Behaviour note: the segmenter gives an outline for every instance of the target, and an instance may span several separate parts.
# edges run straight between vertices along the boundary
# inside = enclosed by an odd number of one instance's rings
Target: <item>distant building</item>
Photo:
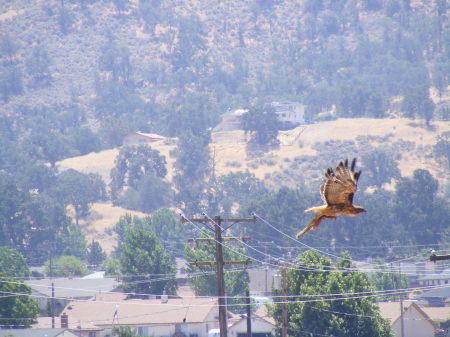
[[[434,337],[437,326],[433,321],[417,304],[409,302],[404,302],[403,306],[404,310],[403,315],[403,320],[404,336],[411,337]],[[380,302],[378,304],[381,316],[389,320],[391,328],[395,335],[395,337],[402,337],[402,322],[401,311],[399,302]]]
[[[424,292],[417,298],[426,302],[428,306],[433,307],[439,307],[450,306],[450,288],[448,287],[444,287],[440,288],[434,289]]]
[[[112,328],[120,326],[128,326],[134,328],[139,336],[168,337],[208,337],[208,331],[218,327],[218,314],[217,298],[201,298],[191,297],[187,298],[149,299],[126,299],[126,294],[114,293],[97,295],[93,301],[72,301],[62,311],[68,316],[68,329],[85,337],[112,337]],[[38,326],[42,327],[49,324],[49,317],[38,319]]]
[[[123,145],[134,145],[145,144],[154,142],[166,139],[166,138],[157,134],[140,132],[139,131],[130,134],[126,136],[123,140]]]
[[[278,116],[278,120],[283,124],[284,128],[291,128],[305,123],[305,106],[297,102],[285,101],[280,102],[272,102],[271,105],[275,108],[275,112]]]
[[[254,295],[265,296],[271,294],[274,287],[274,279],[277,272],[275,269],[265,268],[260,268],[256,269],[250,269],[248,270],[250,282],[249,287],[250,292]]]
[[[439,273],[431,273],[423,275],[418,278],[418,281],[419,285],[427,286],[438,285],[449,284],[450,280],[450,269],[446,269]]]
[[[31,280],[26,280],[25,282],[32,290],[32,295],[37,297],[39,308],[42,314],[46,315],[50,306],[50,299],[52,296],[52,283],[54,284],[55,304],[55,312],[57,316],[62,310],[71,300],[76,299],[86,300],[94,298],[98,293],[105,292],[110,292],[118,287],[117,281],[113,278],[90,279],[74,278],[56,278],[52,279],[46,278],[47,279]]]
[[[53,328],[55,329],[49,328],[40,329],[32,328],[28,328],[26,329],[0,329],[0,337],[6,337],[10,336],[17,337],[71,337],[78,337],[80,336],[65,328]]]
[[[268,337],[275,336],[275,325],[273,320],[264,318],[255,313],[251,315],[252,337]],[[243,317],[231,324],[228,328],[228,335],[231,337],[247,337],[247,317],[243,315]]]

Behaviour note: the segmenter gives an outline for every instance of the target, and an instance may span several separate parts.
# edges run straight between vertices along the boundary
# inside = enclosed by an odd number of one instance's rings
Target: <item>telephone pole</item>
[[[215,261],[193,262],[189,264],[196,266],[205,265],[216,265],[217,289],[219,312],[219,319],[220,337],[227,337],[227,314],[225,298],[225,287],[223,266],[228,265],[249,264],[250,260],[240,261],[223,261],[223,241],[239,240],[236,238],[223,238],[221,233],[237,223],[244,222],[256,222],[256,217],[250,218],[222,218],[219,216],[215,216],[214,219],[208,218],[197,218],[189,219],[182,217],[181,222],[196,222],[204,224],[208,229],[214,231],[214,239],[208,238],[209,242],[215,241]],[[222,227],[222,223],[231,223],[231,225],[224,229]],[[199,240],[204,241],[206,240],[201,238]],[[213,227],[209,226],[212,222]]]

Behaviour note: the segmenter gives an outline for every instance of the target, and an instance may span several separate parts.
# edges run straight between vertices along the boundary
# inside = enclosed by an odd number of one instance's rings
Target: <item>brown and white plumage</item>
[[[310,208],[304,211],[317,213],[309,224],[301,231],[295,236],[299,238],[311,230],[315,230],[324,218],[334,219],[340,215],[354,216],[359,213],[366,211],[361,207],[353,205],[353,197],[357,190],[357,184],[361,171],[355,172],[356,158],[354,158],[351,163],[350,168],[349,167],[347,159],[339,164],[334,171],[330,167],[325,174],[325,181],[320,187],[320,193],[325,205]]]

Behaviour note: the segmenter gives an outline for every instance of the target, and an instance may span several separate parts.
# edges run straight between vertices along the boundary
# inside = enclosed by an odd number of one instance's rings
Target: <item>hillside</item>
[[[306,182],[314,191],[325,169],[343,158],[357,156],[364,173],[360,181],[361,189],[376,186],[394,189],[393,179],[410,175],[416,168],[427,168],[439,182],[439,189],[427,172],[419,172],[428,183],[432,190],[436,203],[425,205],[418,199],[414,205],[423,213],[413,225],[420,229],[427,223],[428,235],[417,236],[411,241],[422,244],[446,240],[445,226],[438,222],[450,212],[441,197],[448,198],[450,131],[450,46],[448,42],[449,8],[445,1],[403,0],[290,0],[284,1],[236,0],[222,1],[154,0],[8,0],[0,3],[0,187],[16,193],[4,193],[0,205],[14,205],[3,218],[15,229],[0,233],[0,244],[13,246],[23,252],[32,264],[43,263],[48,255],[47,248],[55,238],[65,243],[55,248],[55,254],[71,253],[83,257],[83,240],[74,227],[68,232],[73,217],[67,217],[66,211],[73,206],[77,219],[94,202],[93,214],[82,225],[88,238],[102,239],[109,252],[112,248],[111,225],[127,210],[111,207],[109,202],[149,213],[161,207],[178,207],[191,214],[203,209],[213,212],[231,213],[236,204],[268,202],[258,197],[262,192],[275,199],[277,187],[285,185],[293,187]],[[107,195],[103,186],[111,181],[110,172],[125,136],[138,132],[159,134],[166,139],[150,145],[166,158],[168,174],[162,166],[160,156],[146,148],[126,152]],[[302,107],[301,127],[278,133],[279,146],[268,148],[280,126],[272,112],[273,106],[290,102]],[[253,132],[233,131],[209,135],[223,115],[237,109],[244,111],[242,127]],[[410,244],[401,230],[410,230],[410,220],[395,207],[389,210],[388,218],[381,218],[372,210],[372,221],[378,229],[403,219],[402,228],[394,235]],[[259,204],[263,211],[271,205],[284,214],[298,211],[297,204],[313,198],[311,191],[291,189],[292,197],[289,202]],[[258,181],[244,175],[225,176],[229,184],[213,178],[235,171],[249,171],[264,181],[270,192]],[[394,194],[374,189],[374,193],[363,195],[385,205]],[[292,233],[303,213],[284,221]],[[27,217],[22,224],[15,209],[23,209]],[[99,173],[104,182],[95,175],[83,175],[76,171]],[[385,239],[381,229],[377,235],[379,243]],[[330,230],[327,240],[340,236]],[[349,234],[342,232],[340,238],[344,240]],[[55,167],[76,169],[58,171]]]
[[[432,131],[425,127],[421,121],[405,119],[379,119],[360,118],[356,119],[341,119],[300,126],[292,130],[279,132],[280,147],[266,152],[247,153],[247,144],[235,141],[242,138],[244,131],[235,131],[221,132],[219,136],[213,134],[213,138],[220,138],[220,142],[210,144],[210,149],[215,161],[216,174],[224,175],[230,172],[248,170],[270,185],[274,183],[272,176],[285,170],[294,171],[294,176],[298,175],[292,167],[292,163],[297,157],[306,156],[317,156],[322,152],[314,147],[321,143],[336,141],[353,141],[361,137],[372,137],[371,144],[377,147],[386,144],[386,139],[390,145],[403,141],[411,144],[413,151],[402,151],[402,147],[397,149],[398,164],[403,176],[411,175],[414,170],[420,168],[427,169],[443,184],[448,183],[449,175],[449,170],[444,160],[437,162],[435,158],[430,158],[432,147],[436,142],[438,135],[450,130],[449,122],[434,122]],[[95,153],[66,159],[57,163],[60,168],[72,168],[85,173],[99,173],[106,182],[110,181],[109,174],[119,149],[111,149]],[[176,146],[168,144],[164,141],[158,141],[149,145],[164,155],[168,163],[168,172],[167,179],[171,180],[173,174],[173,159],[169,153]],[[340,158],[338,152],[340,148],[330,144],[337,160]],[[317,173],[310,171],[301,172],[306,177],[313,176],[317,178]],[[295,181],[284,181],[288,185],[295,185]],[[360,154],[356,151],[352,155],[357,156]],[[331,164],[335,158],[330,158]],[[313,164],[312,168],[317,169]]]
[[[384,146],[387,138],[390,144],[401,144],[408,147],[413,151],[406,151],[396,147],[399,168],[403,176],[410,176],[414,170],[419,168],[429,170],[440,183],[441,188],[449,183],[449,169],[444,161],[437,162],[430,154],[439,134],[450,130],[450,125],[446,122],[433,122],[433,130],[424,127],[421,122],[405,119],[375,119],[361,118],[359,119],[342,119],[301,126],[292,130],[280,132],[280,147],[265,153],[259,152],[249,156],[246,151],[247,144],[234,141],[242,137],[243,131],[228,131],[212,137],[220,139],[220,143],[212,143],[209,148],[214,155],[217,175],[224,175],[231,172],[248,170],[274,188],[286,185],[294,186],[299,182],[310,178],[319,179],[324,168],[315,163],[321,151],[316,148],[319,143],[356,140],[361,137],[370,137],[372,146]],[[116,243],[112,230],[114,225],[122,215],[129,213],[143,216],[144,214],[105,204],[93,204],[92,215],[80,223],[88,239],[98,240],[106,251],[111,252]],[[77,157],[69,158],[57,163],[59,168],[72,168],[85,173],[98,173],[108,182],[109,172],[114,165],[114,160],[118,153],[118,149],[112,149]],[[168,179],[173,178],[173,160],[168,153],[175,147],[162,141],[149,144],[152,148],[156,149],[168,159]],[[335,153],[335,160],[340,160],[339,152],[340,148],[330,145]],[[350,154],[359,157],[361,153],[355,152]],[[334,159],[327,159],[331,164]]]

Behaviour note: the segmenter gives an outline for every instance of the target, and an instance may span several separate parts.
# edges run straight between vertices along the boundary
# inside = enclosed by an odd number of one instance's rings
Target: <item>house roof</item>
[[[446,269],[439,273],[427,274],[418,278],[419,281],[432,280],[446,280],[450,279],[450,269]]]
[[[446,321],[450,319],[450,307],[421,307],[422,310],[435,322],[439,322]]]
[[[82,329],[86,329],[88,325],[100,327],[108,326],[112,325],[116,310],[117,310],[118,324],[133,325],[167,324],[180,323],[194,323],[205,322],[210,312],[217,304],[217,300],[212,298],[183,298],[169,299],[166,303],[162,303],[160,299],[126,299],[125,294],[102,294],[97,296],[95,300],[91,301],[74,301],[68,304],[63,311],[68,315],[69,326],[71,329],[74,324]]]
[[[63,336],[78,336],[74,334],[69,332],[68,332],[66,328],[57,328],[53,329],[49,328],[39,329],[34,329],[28,328],[30,329],[0,329],[0,337],[5,337],[9,335],[13,335],[15,337],[44,337],[42,336],[50,337],[54,337]]]
[[[380,309],[380,313],[382,317],[388,319],[392,326],[400,317],[401,313],[400,306],[400,302],[379,302],[378,305]],[[433,321],[427,314],[423,309],[416,304],[412,302],[404,302],[403,304],[404,312],[414,309],[418,312],[423,316],[423,320],[427,321],[434,325]]]
[[[32,288],[32,290],[45,296],[51,297],[52,289],[52,282],[54,283],[55,297],[60,298],[62,297],[67,298],[89,298],[94,296],[100,292],[109,292],[116,288],[118,285],[117,281],[113,278],[91,279],[71,278],[53,278],[55,279],[26,280],[25,283]]]
[[[450,285],[448,285],[448,286],[440,288],[433,289],[425,292],[418,296],[420,298],[437,298],[435,297],[442,298],[446,298],[450,297]]]
[[[255,313],[257,316],[265,320],[271,324],[275,325],[275,321],[274,319],[269,313],[266,305],[262,305]]]

